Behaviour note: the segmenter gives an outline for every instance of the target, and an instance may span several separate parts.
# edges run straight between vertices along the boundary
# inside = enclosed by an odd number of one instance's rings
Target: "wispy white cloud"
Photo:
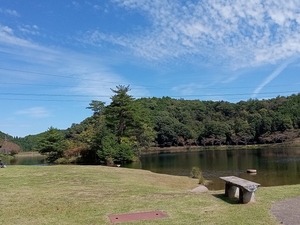
[[[273,80],[280,75],[283,70],[291,63],[296,59],[294,58],[290,58],[292,59],[287,60],[276,68],[270,75],[266,77],[262,83],[255,89],[252,95],[252,98],[254,98],[259,94],[261,90]]]
[[[18,28],[22,33],[34,35],[40,35],[39,29],[37,25],[21,25],[23,26],[19,26]]]
[[[10,60],[9,63],[13,65],[15,70],[8,70],[4,72],[10,75],[3,78],[1,82],[10,82],[18,80],[20,82],[48,82],[61,83],[64,87],[64,94],[76,94],[95,97],[107,102],[112,93],[109,89],[121,84],[129,84],[130,82],[113,71],[109,67],[109,63],[105,62],[98,56],[94,56],[75,52],[64,49],[56,48],[52,48],[35,43],[35,42],[18,37],[13,29],[7,26],[0,25],[0,55],[9,55]],[[139,90],[132,90],[132,95],[144,96],[146,92],[143,88]],[[39,30],[37,26],[31,26],[27,28],[33,30]],[[63,88],[57,88],[59,92]]]
[[[202,91],[200,90],[205,87],[204,86],[200,84],[190,83],[191,84],[181,85],[177,86],[172,88],[172,92],[173,90],[174,92],[179,94],[180,95],[186,96],[190,95],[197,94]]]
[[[94,67],[90,68],[87,66],[85,67],[77,68],[76,71],[81,74],[81,79],[77,80],[75,86],[69,90],[71,93],[75,93],[84,95],[91,96],[92,99],[96,100],[100,100],[106,102],[110,102],[110,97],[112,93],[109,88],[113,88],[117,85],[126,83],[126,80],[116,74],[112,72],[107,68],[101,67],[103,68],[99,67],[96,73]]]
[[[6,26],[0,24],[0,43],[2,46],[5,45],[12,47],[22,47],[28,49],[39,51],[42,51],[54,54],[54,51],[50,49],[34,43],[31,41],[21,38],[16,35],[15,34],[14,30],[10,27]]]
[[[6,14],[12,16],[16,17],[20,17],[20,14],[15,10],[8,9],[4,9],[0,8],[0,13]]]
[[[79,7],[81,5],[76,1],[72,1],[72,5],[75,7]]]
[[[33,118],[45,118],[50,116],[50,112],[46,109],[43,107],[33,107],[29,108],[17,111],[15,114],[20,115],[26,115]]]
[[[101,9],[102,8],[98,5],[93,5],[93,8],[97,10]]]
[[[232,68],[238,68],[273,63],[300,53],[300,48],[300,2],[296,0],[281,1],[275,0],[266,1],[262,0],[244,1],[237,0],[199,1],[186,1],[188,2],[162,0],[158,1],[148,0],[110,0],[120,7],[130,10],[135,10],[146,16],[151,23],[145,30],[124,34],[107,34],[97,30],[87,32],[85,41],[92,44],[100,45],[105,42],[121,46],[138,56],[150,60],[166,60],[184,57],[188,61],[192,60],[199,63],[199,59],[213,63],[221,63]]]
[[[112,89],[116,89],[116,86],[121,85],[126,85],[124,86],[130,85],[126,79],[104,67],[99,68],[97,72],[89,70],[91,69],[87,67],[85,68],[78,68],[77,71],[81,71],[82,74],[86,74],[86,76],[81,76],[82,78],[77,82],[75,87],[70,89],[70,92],[75,93],[86,95],[90,95],[94,100],[99,100],[108,103],[112,100],[110,98],[113,94]],[[135,86],[130,86],[130,94],[134,97],[145,97],[148,95],[148,91],[144,88]]]

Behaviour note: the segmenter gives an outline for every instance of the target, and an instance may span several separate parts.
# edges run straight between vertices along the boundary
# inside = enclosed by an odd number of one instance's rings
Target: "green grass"
[[[198,180],[185,177],[181,177],[151,173],[149,171],[121,168],[98,166],[57,165],[59,166],[9,166],[4,169],[0,169],[0,224],[20,224],[24,225],[41,224],[102,224],[111,224],[107,216],[112,214],[158,210],[163,210],[170,218],[126,223],[121,224],[164,224],[168,225],[187,224],[278,224],[270,213],[271,205],[277,201],[299,195],[300,185],[296,185],[264,188],[260,187],[256,193],[256,202],[251,204],[237,204],[224,197],[223,191],[210,191],[206,193],[192,193],[188,191],[198,186]]]

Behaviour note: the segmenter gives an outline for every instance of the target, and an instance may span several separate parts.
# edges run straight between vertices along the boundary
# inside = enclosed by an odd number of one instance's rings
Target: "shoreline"
[[[161,147],[152,147],[148,150],[141,153],[141,155],[154,154],[170,153],[183,152],[190,152],[202,150],[218,150],[245,149],[255,149],[276,148],[283,148],[287,147],[292,148],[299,148],[300,146],[300,138],[298,138],[291,141],[283,142],[284,143],[264,144],[244,145],[223,145],[205,146],[199,145],[201,146],[181,146]]]
[[[17,157],[25,157],[40,156],[44,156],[37,151],[31,151],[29,152],[20,152],[14,156]]]
[[[242,145],[217,145],[205,146],[201,145],[197,146],[182,146],[160,147],[150,147],[148,150],[141,152],[141,155],[153,154],[174,153],[185,152],[189,152],[207,150],[221,150],[242,149],[240,150],[247,149],[252,149],[279,148],[283,148],[287,147],[292,148],[300,148],[300,138],[297,138],[290,141],[285,142],[281,143],[267,144]],[[44,156],[37,151],[34,151],[24,152],[20,151],[19,153],[14,156],[19,157],[21,157]]]

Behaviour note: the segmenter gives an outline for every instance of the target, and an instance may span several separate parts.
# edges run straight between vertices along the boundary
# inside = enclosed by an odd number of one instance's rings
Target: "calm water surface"
[[[29,154],[27,155],[16,155],[14,159],[13,159],[8,162],[3,162],[7,165],[46,165],[45,160],[44,162],[45,156],[40,155],[36,154]]]
[[[230,176],[232,175],[251,180],[261,184],[261,186],[274,186],[300,183],[300,148],[279,148],[277,149],[260,149],[252,150],[247,149],[223,150],[202,150],[190,152],[144,155],[139,163],[128,165],[126,167],[143,169],[158,173],[187,176],[190,174],[191,168],[195,166],[201,169],[205,178],[213,182],[207,187],[212,190],[217,190],[224,189],[224,182],[219,179],[220,176]],[[257,175],[247,173],[247,169],[257,169]]]
[[[232,175],[251,180],[261,184],[261,186],[273,186],[293,184],[300,184],[300,148],[281,148],[275,149],[255,149],[215,150],[204,150],[175,153],[163,153],[159,154],[143,155],[140,162],[135,162],[124,167],[148,170],[153,172],[167,174],[183,176],[189,176],[192,167],[198,167],[202,170],[204,178],[212,181],[208,188],[211,190],[217,190],[224,189],[224,182],[219,179],[220,176],[230,176]],[[44,165],[43,156],[36,155],[16,156],[14,160],[4,163],[8,165]],[[256,169],[258,173],[254,175],[247,173],[247,169]]]

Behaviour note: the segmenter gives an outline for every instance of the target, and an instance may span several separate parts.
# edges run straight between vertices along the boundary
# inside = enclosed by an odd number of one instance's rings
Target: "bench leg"
[[[254,192],[251,192],[244,190],[243,199],[243,201],[241,202],[246,203],[255,202],[255,196]]]
[[[244,192],[242,188],[240,188],[239,191],[239,202],[243,203],[243,198]]]
[[[239,188],[229,183],[226,183],[225,186],[225,196],[231,198],[233,198],[238,197],[239,193],[238,195],[239,192]]]
[[[239,196],[239,188],[235,186],[231,186],[228,190],[228,197],[231,198],[238,198]]]
[[[231,186],[231,185],[226,182],[225,185],[225,196],[228,197],[228,191]]]

